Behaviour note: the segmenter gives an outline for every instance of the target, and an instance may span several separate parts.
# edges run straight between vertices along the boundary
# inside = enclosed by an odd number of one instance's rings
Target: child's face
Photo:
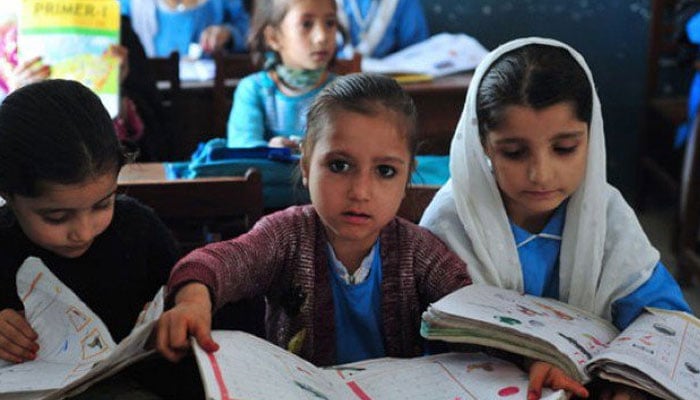
[[[269,46],[279,53],[284,65],[291,68],[312,70],[325,67],[332,58],[335,52],[336,46],[337,18],[335,9],[331,0],[293,0],[285,17],[278,28],[268,27],[265,32],[266,39]]]
[[[97,236],[106,230],[112,220],[117,183],[116,174],[108,173],[81,183],[68,185],[48,183],[42,185],[42,195],[34,198],[14,195],[8,201],[22,229],[28,238],[37,245],[62,257],[75,258],[85,254]]]
[[[579,187],[585,175],[588,144],[588,123],[578,120],[570,103],[559,103],[540,110],[522,106],[507,106],[501,127],[487,133],[484,145],[486,153],[491,159],[496,180],[500,189],[508,215],[517,225],[534,232],[541,230],[553,211]]]
[[[328,132],[321,134],[310,155],[302,164],[302,173],[311,195],[311,200],[324,224],[330,241],[336,253],[353,250],[369,250],[376,240],[381,230],[395,215],[404,196],[411,166],[411,155],[409,151],[405,133],[397,122],[397,117],[384,114],[368,116],[346,111],[337,111],[327,128]]]

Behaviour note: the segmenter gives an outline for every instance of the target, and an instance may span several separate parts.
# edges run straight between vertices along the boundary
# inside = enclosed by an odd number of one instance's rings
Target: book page
[[[488,52],[477,40],[465,34],[454,34],[442,33],[433,36],[426,40],[407,47],[381,59],[367,58],[362,58],[362,71],[368,73],[401,74],[422,74],[437,77],[459,72],[468,71],[474,69]]]
[[[622,380],[629,384],[639,383],[636,385],[650,391],[661,397],[663,392],[654,392],[655,381],[676,397],[684,399],[700,399],[700,320],[685,313],[649,308],[647,313],[642,314],[611,343],[609,348],[597,356],[592,362],[589,369],[596,373],[601,372],[611,374],[613,380]]]
[[[338,366],[328,369],[341,378],[354,395],[353,399],[398,400],[448,399],[472,400],[505,398],[514,399],[523,399],[527,398],[528,375],[514,364],[482,353],[447,353],[408,359],[386,358],[376,359]],[[567,399],[564,392],[544,389],[541,399]]]
[[[528,375],[512,363],[479,353],[449,353],[432,356],[407,359],[383,358],[321,369],[294,355],[264,340],[243,332],[231,331],[213,331],[213,338],[220,345],[220,349],[213,353],[204,352],[193,340],[193,346],[205,389],[206,398],[212,400],[242,399],[271,400],[277,399],[376,400],[403,400],[444,399],[456,400],[502,398],[523,399],[527,396]],[[564,393],[545,390],[542,399],[565,399]]]
[[[618,334],[618,330],[610,323],[587,312],[555,300],[520,294],[514,291],[483,285],[470,285],[448,295],[431,305],[423,317],[424,321],[422,333],[427,338],[491,346],[553,363],[581,381],[588,380],[583,367]]]
[[[0,361],[0,398],[59,398],[64,391],[74,390],[81,391],[96,381],[96,377],[104,377],[148,354],[143,348],[153,326],[162,313],[164,292],[162,288],[142,314],[141,320],[127,338],[116,346],[106,326],[94,312],[85,304],[46,267],[39,258],[28,257],[17,272],[17,291],[24,304],[26,318],[38,335],[39,351],[35,360],[17,364]]]
[[[213,331],[212,336],[221,348],[213,353],[205,352],[192,338],[195,355],[202,377],[207,400],[250,399],[262,400],[333,399],[341,399],[333,384],[328,381],[324,372],[310,363],[264,340],[243,332],[235,331]]]

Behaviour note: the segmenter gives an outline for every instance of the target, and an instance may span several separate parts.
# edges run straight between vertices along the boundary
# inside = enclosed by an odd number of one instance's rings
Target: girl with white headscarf
[[[647,306],[691,312],[676,282],[660,262],[658,251],[651,245],[632,210],[618,191],[607,183],[605,145],[601,109],[590,70],[580,54],[565,44],[550,39],[526,38],[504,44],[489,54],[478,67],[470,84],[464,109],[451,145],[450,156],[451,179],[440,190],[424,213],[421,224],[435,233],[466,261],[474,282],[508,288],[535,295],[559,299],[612,321],[618,328],[623,329]]]

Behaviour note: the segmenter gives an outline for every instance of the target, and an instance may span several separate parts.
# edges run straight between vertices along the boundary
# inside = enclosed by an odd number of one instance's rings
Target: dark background
[[[500,44],[519,37],[532,36],[550,37],[564,42],[576,49],[585,57],[592,71],[602,105],[606,136],[609,181],[620,189],[629,201],[634,192],[639,139],[645,91],[646,64],[650,10],[650,0],[504,0],[421,0],[433,34],[442,32],[465,33],[476,38],[489,50]],[[682,75],[665,79],[664,90],[670,94],[686,92],[687,73],[684,69]]]

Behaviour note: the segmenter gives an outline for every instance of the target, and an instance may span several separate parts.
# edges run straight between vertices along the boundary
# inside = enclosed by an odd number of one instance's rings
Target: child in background
[[[167,359],[178,360],[189,347],[188,335],[193,335],[204,350],[215,351],[218,346],[210,337],[211,313],[225,303],[264,294],[267,299],[266,331],[268,340],[301,356],[318,365],[337,364],[384,356],[405,357],[422,355],[424,351],[419,331],[421,314],[430,302],[470,283],[465,264],[430,233],[396,216],[413,168],[416,143],[416,116],[413,102],[394,80],[387,77],[355,74],[341,77],[322,91],[310,108],[306,138],[303,143],[301,164],[303,183],[310,191],[312,205],[290,208],[265,217],[249,232],[232,240],[213,244],[194,251],[178,262],[170,277],[169,287],[176,306],[161,317],[156,334],[156,347]]]
[[[249,17],[241,0],[121,0],[122,14],[131,17],[134,28],[139,37],[148,57],[167,57],[173,50],[184,56],[188,55],[190,44],[197,43],[205,54],[211,54],[221,49],[227,49],[234,52],[245,52],[245,40],[249,26]]]
[[[334,0],[262,0],[256,2],[249,42],[249,48],[254,62],[260,65],[264,59],[263,70],[242,79],[236,89],[227,128],[228,147],[254,147],[261,146],[298,148],[306,123],[306,111],[314,98],[335,76],[326,69],[335,54],[337,25],[336,6]]]
[[[350,41],[342,50],[343,58],[352,58],[354,52],[361,53],[364,57],[381,58],[411,45],[428,39],[429,35],[428,25],[421,4],[419,0],[336,0],[338,4],[340,22],[349,33]]]
[[[494,50],[477,68],[468,92],[465,108],[451,145],[451,180],[437,193],[420,222],[440,237],[467,262],[475,282],[512,289],[534,295],[559,299],[612,321],[622,330],[648,306],[677,310],[690,311],[677,284],[659,260],[659,252],[651,246],[636,217],[620,193],[606,182],[605,143],[601,110],[591,74],[582,56],[564,44],[553,40],[532,38],[513,41]],[[530,370],[532,397],[537,397],[550,365],[536,362]]]
[[[36,334],[22,315],[23,306],[16,289],[16,272],[27,257],[36,256],[104,321],[116,343],[128,335],[142,309],[164,283],[177,256],[175,243],[167,229],[151,211],[132,199],[116,195],[118,173],[126,158],[119,145],[112,122],[100,99],[87,88],[76,82],[61,80],[48,80],[23,87],[11,93],[0,106],[0,196],[7,202],[0,210],[0,359],[16,363],[35,359],[39,350]]]

